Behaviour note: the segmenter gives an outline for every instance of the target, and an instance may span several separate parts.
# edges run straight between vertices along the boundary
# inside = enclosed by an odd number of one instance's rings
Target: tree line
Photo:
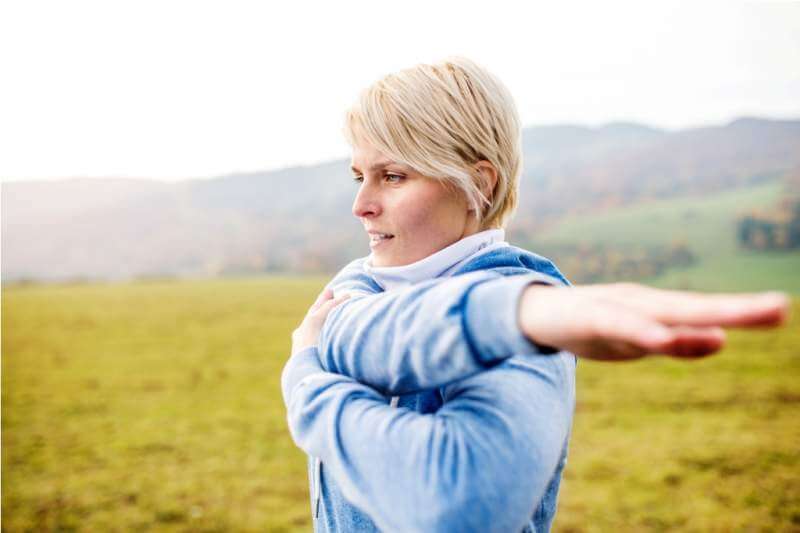
[[[737,235],[740,245],[746,248],[756,250],[786,250],[800,248],[800,169],[784,177],[784,186],[785,194],[776,205],[767,210],[752,211],[741,215],[737,220]]]

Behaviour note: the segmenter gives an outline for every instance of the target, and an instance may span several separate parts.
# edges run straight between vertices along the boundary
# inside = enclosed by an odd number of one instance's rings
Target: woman
[[[503,228],[516,206],[521,161],[520,126],[511,96],[499,81],[469,60],[457,58],[434,65],[420,65],[383,78],[367,89],[347,115],[345,133],[353,149],[352,169],[359,188],[352,210],[370,236],[371,255],[348,264],[327,286],[293,336],[293,349],[281,380],[294,442],[310,455],[312,509],[316,531],[547,531],[551,526],[566,455],[574,405],[575,355],[599,359],[626,359],[656,353],[693,357],[716,352],[725,340],[719,326],[773,324],[783,320],[787,303],[781,295],[715,297],[655,290],[631,284],[572,288],[551,261],[505,243]]]

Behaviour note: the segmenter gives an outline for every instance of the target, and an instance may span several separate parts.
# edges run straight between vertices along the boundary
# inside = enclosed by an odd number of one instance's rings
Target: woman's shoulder
[[[492,270],[503,275],[515,275],[535,272],[547,275],[556,279],[569,286],[569,281],[560,271],[553,261],[543,256],[516,246],[509,245],[493,249],[476,257],[461,267],[455,274],[464,274],[481,270]]]

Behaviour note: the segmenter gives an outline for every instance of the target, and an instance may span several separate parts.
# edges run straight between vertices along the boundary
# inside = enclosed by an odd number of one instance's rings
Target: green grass
[[[545,246],[569,243],[602,244],[616,246],[668,245],[676,241],[685,242],[699,260],[696,265],[686,269],[673,269],[658,277],[644,282],[662,287],[717,291],[728,290],[761,290],[776,289],[800,294],[800,251],[772,252],[757,252],[740,249],[736,239],[736,218],[739,213],[755,208],[766,208],[775,204],[781,194],[781,185],[778,181],[705,197],[679,198],[648,202],[595,214],[576,215],[568,217],[536,238],[536,244]]]
[[[279,376],[290,346],[289,336],[325,280],[294,278],[255,279],[4,288],[2,307],[2,506],[4,531],[306,531],[311,527],[305,457],[290,441],[279,389]],[[800,333],[797,319],[781,331],[732,334],[729,348],[719,356],[692,363],[655,359],[620,365],[580,362],[578,406],[555,531],[783,531],[800,530],[800,385]]]

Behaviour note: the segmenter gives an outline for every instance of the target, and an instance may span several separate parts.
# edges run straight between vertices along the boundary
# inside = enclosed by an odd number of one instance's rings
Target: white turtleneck
[[[491,250],[508,245],[504,240],[505,234],[504,229],[490,229],[466,237],[437,252],[409,265],[390,267],[372,267],[372,254],[369,255],[363,265],[364,270],[386,291],[407,286],[421,281],[451,274],[468,261]]]

